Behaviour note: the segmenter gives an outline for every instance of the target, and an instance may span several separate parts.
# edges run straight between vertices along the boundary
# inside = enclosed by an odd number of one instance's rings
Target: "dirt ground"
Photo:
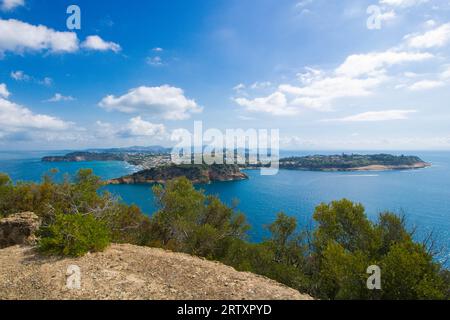
[[[113,244],[105,252],[89,254],[81,258],[73,259],[66,258],[62,259],[43,257],[36,253],[32,247],[15,246],[0,250],[0,299],[107,299],[172,300],[176,299],[195,300],[199,299],[232,300],[260,299],[265,300],[280,299],[284,300],[311,299],[310,297],[267,278],[249,273],[238,272],[232,268],[216,262],[212,262],[185,254],[175,253],[153,248]],[[73,280],[76,275],[70,276],[67,268],[72,265],[78,266],[80,271],[80,288],[68,289],[67,280]],[[76,282],[69,281],[73,287]]]

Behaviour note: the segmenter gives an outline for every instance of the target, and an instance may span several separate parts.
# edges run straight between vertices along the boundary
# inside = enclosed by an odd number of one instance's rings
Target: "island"
[[[279,167],[283,169],[313,171],[376,171],[399,170],[405,170],[425,168],[431,166],[431,164],[424,161],[420,158],[416,156],[406,156],[404,155],[398,156],[387,154],[361,155],[362,154],[343,154],[341,155],[316,155],[300,157],[292,157],[280,159]]]
[[[245,173],[241,172],[239,166],[225,164],[221,165],[217,164],[209,165],[188,165],[166,165],[143,170],[130,175],[106,181],[107,184],[144,184],[163,183],[169,180],[181,177],[185,177],[195,184],[204,184],[219,181],[236,181],[249,179]]]

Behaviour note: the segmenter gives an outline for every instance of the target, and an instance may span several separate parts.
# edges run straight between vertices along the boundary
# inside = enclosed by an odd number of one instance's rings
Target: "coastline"
[[[294,171],[296,170],[300,171],[321,172],[357,172],[394,171],[415,170],[427,168],[432,167],[432,163],[425,162],[422,162],[411,165],[371,165],[362,167],[346,168],[322,168],[318,169],[310,168],[305,168],[301,167],[295,168],[289,167],[291,168],[282,167],[281,165],[280,169],[286,170],[290,170]]]

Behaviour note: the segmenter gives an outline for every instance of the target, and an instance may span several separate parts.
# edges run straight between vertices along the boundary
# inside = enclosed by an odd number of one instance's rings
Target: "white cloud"
[[[129,123],[122,129],[117,133],[123,137],[162,137],[165,133],[165,126],[162,124],[155,124],[144,120],[139,116],[130,119]]]
[[[403,120],[408,119],[409,114],[417,112],[416,110],[388,110],[384,111],[373,111],[362,113],[355,115],[337,119],[328,119],[323,121],[329,121],[350,122],[377,122],[382,121]]]
[[[15,80],[18,81],[32,81],[38,84],[46,86],[50,86],[53,84],[53,80],[49,77],[46,77],[41,80],[42,79],[36,79],[36,78],[25,73],[24,71],[19,70],[17,71],[13,71],[10,73],[10,77]]]
[[[156,47],[152,49],[153,51],[158,52],[163,52],[164,50],[165,49],[158,47]]]
[[[77,52],[80,48],[79,40],[76,33],[72,32],[64,32],[56,31],[43,25],[33,25],[28,23],[13,19],[6,20],[0,19],[0,59],[5,53],[10,52],[16,54],[23,54],[27,52],[37,52],[66,53],[72,53]],[[85,41],[81,43],[81,48],[88,50],[105,51],[111,50],[116,53],[122,50],[120,45],[113,42],[109,42],[105,41],[100,37],[96,35],[92,35],[87,37]]]
[[[1,85],[0,83],[0,97],[7,98],[10,96],[10,93],[7,88],[6,84],[2,83]]]
[[[55,53],[74,52],[78,50],[78,39],[76,34],[72,32],[59,32],[42,25],[35,26],[30,24],[13,19],[5,20],[0,19],[0,55],[2,55],[6,52],[11,52],[21,54],[28,51],[47,51]]]
[[[22,71],[18,70],[20,71],[14,71],[10,73],[11,78],[17,81],[28,81],[32,78],[30,76],[26,74]]]
[[[71,127],[73,123],[66,122],[60,119],[51,116],[40,114],[34,114],[31,110],[2,98],[0,98],[0,131],[9,133],[24,130],[34,129],[41,130],[65,130]]]
[[[433,55],[429,53],[414,53],[408,52],[386,51],[384,52],[379,52],[364,54],[357,54],[347,57],[344,63],[339,66],[336,71],[339,74],[354,77],[365,75],[370,75],[376,73],[383,72],[384,68],[399,64],[410,62],[417,62],[433,58]]]
[[[433,58],[431,53],[414,53],[389,50],[384,52],[375,52],[364,54],[357,54],[347,57],[345,61],[334,70],[328,72],[308,67],[305,72],[297,75],[302,85],[282,84],[278,86],[278,90],[269,96],[251,99],[241,97],[234,100],[237,104],[244,107],[249,111],[270,113],[276,115],[290,115],[298,113],[303,108],[308,108],[320,111],[327,111],[333,109],[333,103],[338,99],[347,98],[364,97],[372,95],[378,87],[390,79],[386,72],[389,67],[410,62],[418,62]]]
[[[9,11],[13,10],[18,7],[26,5],[24,0],[2,0],[0,6],[1,10],[5,11]]]
[[[386,11],[377,16],[377,19],[381,21],[381,22],[385,21],[389,21],[395,19],[397,16],[396,12],[393,10],[389,10],[391,11]]]
[[[44,79],[38,81],[39,84],[47,86],[51,86],[53,83],[53,79],[49,77],[45,77]]]
[[[272,83],[268,81],[258,82],[258,81],[254,83],[250,86],[251,89],[256,90],[270,87],[272,84]]]
[[[234,87],[233,88],[234,91],[238,92],[243,90],[247,87],[242,83],[240,83]]]
[[[309,67],[305,67],[306,72],[302,73],[298,73],[297,76],[301,83],[305,85],[311,84],[313,81],[319,79],[323,77],[323,71],[318,69],[316,69]]]
[[[158,87],[149,87],[143,86],[129,90],[127,94],[117,97],[113,95],[105,96],[98,105],[110,111],[115,110],[126,113],[133,113],[142,112],[163,117],[161,118],[172,120],[181,120],[189,118],[191,113],[197,113],[203,110],[194,100],[186,98],[182,89],[166,85]]]
[[[450,23],[446,23],[432,30],[426,32],[422,34],[411,34],[404,37],[408,45],[413,48],[425,49],[437,47],[442,47],[446,45],[450,42]]]
[[[424,80],[416,82],[408,87],[409,90],[414,91],[422,91],[429,90],[441,87],[445,85],[445,83],[441,81],[431,80]]]
[[[421,4],[429,2],[429,0],[380,0],[380,4],[388,5],[391,6],[396,7],[400,7],[404,8],[416,6]]]
[[[426,27],[427,27],[431,28],[436,26],[436,24],[437,24],[435,20],[431,19],[428,20],[424,23]]]
[[[157,56],[153,57],[147,57],[146,61],[147,63],[148,64],[152,66],[163,66],[164,64],[161,57]]]
[[[121,126],[113,125],[109,123],[99,121],[95,122],[97,127],[95,133],[96,137],[104,139],[108,139],[121,138],[125,139],[130,138],[155,138],[159,140],[167,137],[165,125],[161,124],[155,124],[144,120],[139,116],[130,119],[127,124]]]
[[[92,35],[87,37],[85,41],[81,44],[81,47],[88,50],[102,51],[106,51],[110,50],[116,53],[121,51],[121,47],[120,45],[113,42],[108,42],[104,40],[100,37],[96,35]]]
[[[245,108],[249,111],[254,112],[259,112],[270,113],[276,115],[292,115],[298,113],[298,109],[295,108],[288,105],[287,97],[281,92],[276,92],[266,97],[256,98],[255,99],[239,98],[233,99],[237,104]]]
[[[53,97],[45,101],[50,102],[56,102],[67,101],[71,101],[76,100],[71,96],[65,96],[59,93],[56,93]]]
[[[329,109],[330,105],[332,101],[339,98],[368,96],[372,94],[372,90],[382,83],[383,77],[364,78],[364,79],[346,77],[342,76],[332,76],[321,79],[317,79],[307,86],[302,87],[298,87],[290,85],[279,85],[279,91],[290,94],[295,96],[295,97],[291,104],[316,109]]]

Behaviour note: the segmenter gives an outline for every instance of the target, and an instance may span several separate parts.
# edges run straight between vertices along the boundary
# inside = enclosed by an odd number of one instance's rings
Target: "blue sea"
[[[245,213],[252,228],[249,234],[252,241],[260,241],[268,234],[264,227],[274,220],[277,213],[281,211],[298,218],[300,225],[309,225],[315,207],[320,203],[345,198],[364,204],[368,215],[372,219],[376,219],[378,213],[386,210],[405,214],[410,226],[418,227],[418,238],[430,231],[434,231],[441,244],[450,248],[450,152],[415,152],[393,153],[418,155],[424,160],[432,163],[432,167],[419,170],[353,173],[331,172],[314,172],[281,170],[276,176],[261,176],[258,170],[250,170],[246,172],[251,179],[245,181],[231,182],[221,182],[197,186],[210,194],[218,195],[224,202],[231,204],[234,199],[239,199],[239,210]],[[8,173],[14,181],[39,181],[43,174],[54,168],[59,169],[59,178],[66,173],[72,175],[80,168],[92,168],[96,174],[105,179],[117,177],[136,171],[136,167],[120,162],[42,163],[41,156],[64,154],[68,151],[54,152],[40,152],[0,152],[0,172]],[[126,203],[138,205],[149,216],[156,210],[151,189],[149,185],[115,185],[106,187],[111,192],[121,197]],[[313,154],[325,154],[330,152],[286,152],[281,156]],[[447,248],[446,255],[450,253]]]

